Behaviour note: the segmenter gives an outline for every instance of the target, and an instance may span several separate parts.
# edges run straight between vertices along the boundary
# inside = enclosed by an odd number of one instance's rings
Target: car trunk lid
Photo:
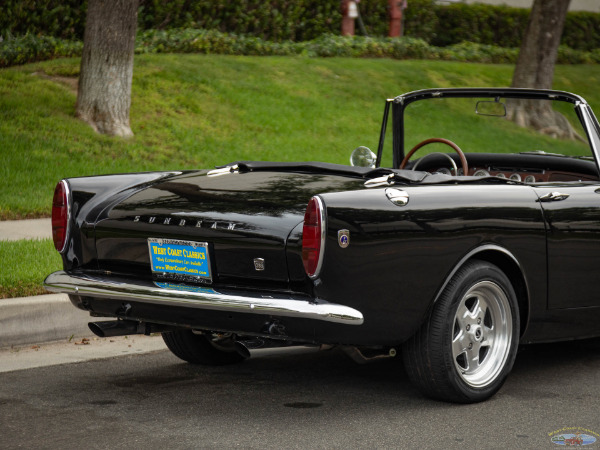
[[[266,170],[243,173],[227,173],[217,176],[210,176],[204,171],[186,173],[156,182],[106,210],[95,228],[98,263],[101,270],[151,277],[148,240],[175,240],[206,245],[209,257],[212,282],[223,284],[241,284],[279,286],[285,288],[289,279],[286,241],[291,231],[302,222],[306,205],[313,195],[322,192],[356,189],[363,181],[354,177],[316,171],[312,173],[299,173],[287,170]]]

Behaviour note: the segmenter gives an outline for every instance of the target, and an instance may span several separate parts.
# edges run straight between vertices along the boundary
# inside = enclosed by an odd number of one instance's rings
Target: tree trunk
[[[552,89],[554,69],[561,37],[570,0],[534,0],[528,23],[513,76],[512,87],[523,88]],[[521,100],[509,102],[508,118],[523,127],[532,128],[543,133],[562,138],[577,138],[576,134],[566,118],[552,109],[551,102]]]
[[[89,0],[88,5],[76,109],[76,116],[88,123],[99,133],[128,137],[133,135],[129,123],[129,113],[131,101],[131,91],[138,4],[140,0]]]

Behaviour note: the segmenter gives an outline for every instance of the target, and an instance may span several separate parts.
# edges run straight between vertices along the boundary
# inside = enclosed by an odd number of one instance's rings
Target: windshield
[[[444,138],[454,142],[465,152],[502,153],[542,152],[570,156],[593,157],[586,135],[576,114],[572,103],[547,100],[524,100],[495,98],[435,98],[415,102],[408,105],[404,113],[404,145],[405,153],[424,140],[434,137]],[[419,157],[432,152],[447,152],[452,150],[443,144],[435,143],[419,150]]]

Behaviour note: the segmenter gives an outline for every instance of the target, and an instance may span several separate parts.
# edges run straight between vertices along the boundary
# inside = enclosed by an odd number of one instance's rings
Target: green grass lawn
[[[137,171],[207,168],[237,160],[323,161],[347,164],[350,153],[358,144],[376,148],[384,100],[407,91],[435,87],[486,86],[509,86],[513,66],[424,61],[405,61],[333,58],[204,56],[205,55],[136,55],[130,124],[136,136],[128,140],[97,135],[85,124],[74,118],[75,93],[71,84],[61,82],[78,76],[79,59],[64,59],[0,70],[0,219],[49,216],[53,189],[57,181],[64,177]],[[0,298],[44,293],[41,283],[47,274],[62,267],[51,241],[0,242],[0,262],[9,269],[0,273]],[[583,95],[593,106],[600,108],[600,65],[570,66],[557,66],[554,87]],[[460,130],[464,119],[452,113],[443,121],[447,129]],[[417,124],[429,138],[431,124]],[[485,140],[488,136],[477,136],[475,140]]]
[[[480,86],[508,86],[511,78],[513,66],[424,61],[405,61],[333,58],[208,56],[206,55],[136,55],[130,124],[136,136],[128,140],[97,135],[85,124],[74,118],[75,93],[71,87],[43,76],[74,77],[78,72],[79,59],[64,59],[0,70],[0,176],[3,181],[0,193],[0,219],[49,216],[53,187],[60,178],[104,173],[191,168],[208,168],[236,160],[317,160],[347,164],[350,151],[360,144],[375,148],[385,99],[407,91],[432,87]],[[586,97],[592,105],[600,105],[600,94],[595,87],[600,79],[600,66],[557,66],[554,88],[574,91]],[[460,128],[461,119],[450,115],[447,127]]]
[[[63,268],[61,258],[50,239],[44,240],[29,240],[10,242],[0,242],[0,260],[4,269],[0,272],[0,298],[18,297],[42,294],[47,293],[42,286],[42,282],[49,273]]]

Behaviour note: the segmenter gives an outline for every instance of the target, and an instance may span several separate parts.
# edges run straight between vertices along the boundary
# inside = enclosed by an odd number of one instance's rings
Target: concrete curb
[[[78,309],[71,304],[66,294],[52,294],[32,297],[0,299],[0,348],[65,340],[72,336],[77,337],[92,336],[87,324],[91,319],[88,313]],[[51,219],[44,219],[0,221],[0,241],[16,241],[24,239],[43,239],[52,238]]]
[[[65,294],[52,294],[32,297],[5,299],[0,299],[0,348],[61,340],[67,339],[71,336],[80,337],[93,335],[86,324],[91,320],[89,313],[75,308]]]

